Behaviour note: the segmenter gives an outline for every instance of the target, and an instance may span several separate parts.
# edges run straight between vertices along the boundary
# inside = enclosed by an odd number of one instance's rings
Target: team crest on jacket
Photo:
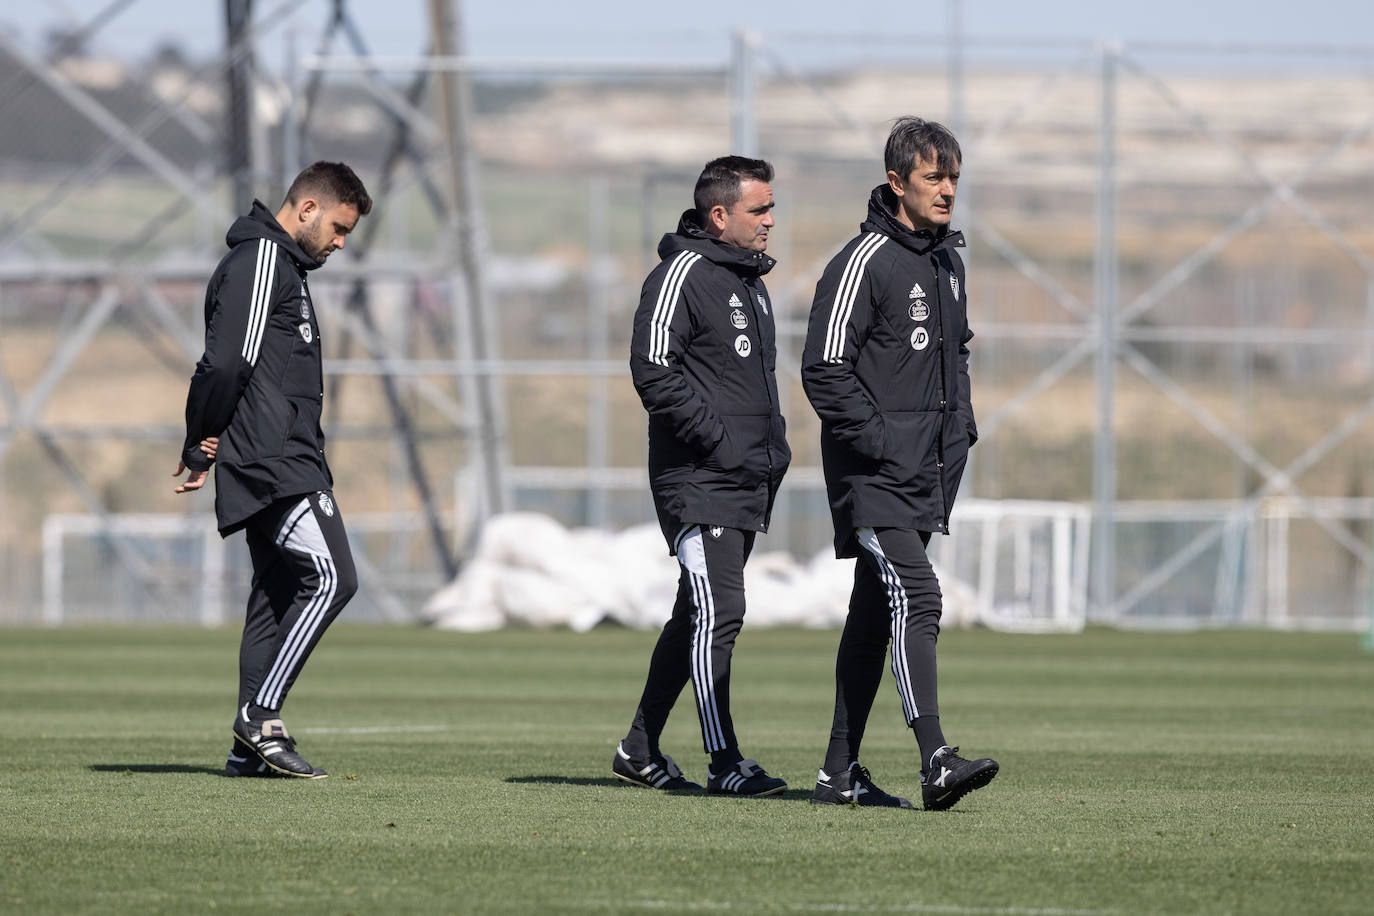
[[[757,300],[765,316],[769,314],[767,301],[762,294],[756,294]]]
[[[741,334],[735,339],[734,346],[736,353],[742,358],[746,358],[752,353],[752,343],[747,335]]]
[[[925,321],[929,316],[929,310],[926,302],[922,299],[911,304],[909,308],[909,315],[912,320],[917,321]]]
[[[318,496],[318,503],[320,510],[328,517],[334,516],[335,507],[329,494],[325,492],[321,491]]]
[[[950,275],[950,283],[953,295],[956,302],[959,298],[960,292],[960,286],[958,276],[952,273]]]
[[[924,349],[928,346],[929,340],[929,334],[925,327],[918,326],[913,332],[910,339],[912,348],[919,351]]]
[[[713,539],[719,539],[722,535],[724,530],[722,526],[712,526],[710,529],[710,534]]]
[[[304,341],[308,343],[311,343],[313,339],[313,334],[311,326],[308,322],[304,322],[299,325],[298,330]]]
[[[748,323],[745,313],[739,308],[732,310],[730,318],[733,326],[737,329],[744,329]]]

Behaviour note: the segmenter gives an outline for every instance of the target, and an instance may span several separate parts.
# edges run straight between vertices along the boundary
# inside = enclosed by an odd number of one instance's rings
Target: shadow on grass
[[[607,777],[568,777],[555,775],[508,776],[504,781],[508,783],[525,784],[540,784],[586,786],[604,786],[625,785],[619,780]]]
[[[89,769],[96,772],[130,774],[205,774],[223,776],[223,767],[214,767],[179,764],[90,764]]]
[[[632,786],[621,780],[608,777],[571,777],[555,775],[531,775],[506,777],[504,782],[519,784],[537,784],[579,786],[615,786],[629,788],[642,788],[636,786]],[[813,793],[808,789],[788,789],[782,794],[769,797],[782,800],[809,802]],[[713,800],[727,800],[731,796],[723,795],[708,795],[703,791],[672,791],[664,794],[707,797]]]

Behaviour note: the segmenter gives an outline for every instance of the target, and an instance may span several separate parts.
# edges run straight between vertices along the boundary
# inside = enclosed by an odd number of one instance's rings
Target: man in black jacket
[[[886,183],[873,190],[860,231],[830,262],[817,286],[801,366],[805,390],[822,423],[822,458],[839,557],[857,557],[848,615],[838,650],[836,705],[829,744],[812,802],[912,808],[910,801],[881,791],[858,761],[859,747],[881,677],[883,659],[891,634],[891,661],[906,720],[920,747],[923,803],[927,809],[945,809],[995,776],[999,765],[990,759],[966,760],[944,742],[937,701],[936,645],[942,608],[941,588],[925,551],[933,531],[945,533],[969,447],[977,439],[968,374],[969,339],[963,263],[954,250],[964,245],[962,233],[949,229],[962,155],[955,137],[942,125],[910,117],[897,120],[885,144]]]
[[[371,207],[371,199],[353,171],[343,163],[316,162],[296,177],[275,216],[259,201],[230,227],[226,239],[230,249],[210,278],[205,299],[206,347],[191,379],[186,408],[186,438],[175,476],[191,474],[175,491],[182,494],[204,487],[212,461],[216,467],[216,516],[222,537],[244,528],[254,570],[241,644],[238,709],[232,728],[234,743],[224,770],[227,776],[266,775],[319,778],[328,774],[301,758],[279,715],[286,696],[319,639],[357,589],[356,573],[325,457],[321,419],[323,394],[319,321],[307,288],[306,273],[322,265]]]
[[[670,709],[689,679],[693,685],[704,747],[710,758],[707,792],[752,797],[780,794],[787,786],[740,752],[730,715],[729,689],[732,649],[745,612],[743,570],[758,531],[766,531],[774,498],[790,459],[775,378],[776,352],[774,318],[762,278],[776,263],[764,253],[773,221],[772,167],[764,161],[731,155],[708,162],[695,185],[694,208],[683,213],[677,232],[665,235],[657,248],[662,261],[646,278],[634,322],[630,365],[634,383],[649,416],[649,478],[658,519],[670,549],[681,565],[676,602],[652,655],[646,683],[632,726],[613,757],[613,775],[634,784],[665,790],[699,790],[658,746]]]

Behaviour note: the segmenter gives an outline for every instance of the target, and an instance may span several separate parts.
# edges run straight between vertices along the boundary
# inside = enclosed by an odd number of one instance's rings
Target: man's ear
[[[887,179],[889,186],[896,196],[900,198],[904,196],[905,192],[905,179],[893,170],[887,170]]]
[[[297,215],[299,220],[303,223],[310,222],[316,212],[319,208],[318,201],[307,197],[297,208]]]
[[[728,218],[728,209],[722,205],[718,204],[711,208],[708,215],[710,224],[719,232],[723,231],[726,225]]]

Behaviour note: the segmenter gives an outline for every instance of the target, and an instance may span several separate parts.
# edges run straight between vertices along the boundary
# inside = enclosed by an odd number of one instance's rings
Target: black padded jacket
[[[896,198],[885,184],[874,190],[860,232],[829,262],[816,288],[803,355],[802,376],[807,396],[821,421],[822,460],[834,526],[837,557],[856,555],[855,528],[887,526],[948,533],[948,521],[971,444],[977,439],[968,372],[969,342],[963,262],[954,250],[964,245],[962,232],[911,230],[896,220]]]
[[[646,278],[634,319],[630,364],[634,384],[648,415],[649,478],[658,518],[671,552],[679,529],[689,523],[766,532],[773,501],[791,458],[778,401],[774,316],[762,278],[776,263],[773,258],[719,240],[702,229],[693,210],[686,211],[676,232],[664,235],[657,249],[662,260]]]
[[[320,423],[323,403],[321,348],[318,321],[307,287],[306,272],[320,265],[298,246],[263,203],[255,201],[249,214],[238,218],[225,236],[230,252],[219,263],[208,283],[204,305],[205,349],[191,378],[186,407],[186,431],[182,459],[190,469],[203,470],[211,464],[198,447],[203,438],[218,436],[215,504],[219,531],[226,536],[244,526],[250,516],[277,499],[328,489],[332,486]]]

